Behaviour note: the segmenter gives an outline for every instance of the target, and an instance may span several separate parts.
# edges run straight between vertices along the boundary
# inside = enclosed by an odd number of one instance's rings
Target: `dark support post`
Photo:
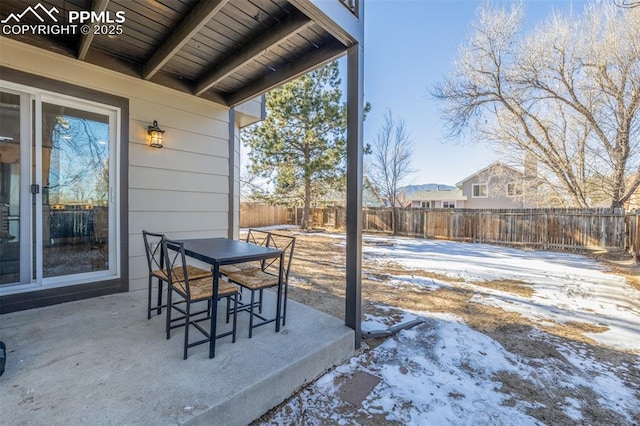
[[[229,160],[228,164],[229,168],[229,180],[228,213],[228,238],[233,239],[235,238],[235,231],[237,224],[235,220],[235,198],[237,194],[235,192],[235,182],[236,178],[235,173],[235,163],[236,159],[235,152],[235,111],[233,107],[229,111],[229,139],[228,144],[229,156]]]
[[[347,182],[346,233],[346,294],[345,325],[355,330],[355,350],[359,349],[361,345],[361,291],[362,227],[362,193],[363,171],[363,50],[362,45],[357,43],[348,49],[347,54]]]

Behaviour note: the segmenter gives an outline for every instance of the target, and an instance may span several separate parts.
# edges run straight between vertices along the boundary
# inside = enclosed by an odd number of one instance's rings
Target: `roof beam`
[[[94,31],[89,31],[88,33],[81,36],[77,57],[79,60],[84,61],[89,49],[95,35]],[[91,11],[98,13],[103,12],[106,8],[110,0],[94,0],[91,7]]]
[[[285,41],[314,23],[301,13],[296,11],[280,24],[270,29],[232,55],[229,60],[219,65],[196,83],[195,90],[195,95],[198,96],[217,84],[223,79],[244,66],[249,62],[264,54],[273,46]]]
[[[314,0],[288,0],[291,4],[323,28],[347,47],[351,46],[355,43],[363,43],[364,39],[364,31],[363,20],[364,14],[363,5],[364,1],[360,0],[357,4],[359,5],[359,19],[338,1]]]
[[[155,51],[151,57],[143,67],[143,78],[148,80],[160,70],[163,65],[167,62],[203,27],[220,11],[229,0],[211,0],[198,2],[197,4],[159,48]]]
[[[264,93],[278,86],[283,84],[338,58],[346,52],[346,48],[340,42],[332,41],[316,51],[305,55],[300,58],[290,62],[267,74],[263,77],[231,94],[227,98],[227,105],[233,107]]]

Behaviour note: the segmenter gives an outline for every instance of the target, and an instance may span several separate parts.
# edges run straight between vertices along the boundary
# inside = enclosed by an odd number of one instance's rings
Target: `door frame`
[[[126,98],[21,71],[6,67],[0,65],[0,80],[46,91],[64,97],[71,97],[120,109],[120,116],[117,125],[119,141],[118,184],[114,189],[120,201],[117,206],[120,222],[116,245],[116,249],[120,255],[119,277],[111,279],[90,281],[78,284],[45,288],[40,286],[33,288],[25,288],[23,292],[0,296],[0,314],[104,295],[129,291],[129,246],[128,223],[128,180],[129,100]]]

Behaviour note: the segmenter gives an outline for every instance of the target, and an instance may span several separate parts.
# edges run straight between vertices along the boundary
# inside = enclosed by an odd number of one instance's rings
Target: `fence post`
[[[636,209],[636,212],[633,223],[634,224],[633,237],[633,261],[638,264],[638,226],[640,221],[638,221],[638,216],[639,212]]]
[[[477,242],[478,238],[478,229],[477,216],[477,212],[473,212],[471,213],[472,223],[472,242]]]
[[[423,238],[426,238],[427,234],[427,226],[428,214],[426,210],[424,210],[423,213],[424,213],[423,228]]]
[[[601,216],[600,219],[600,246],[604,248],[606,248],[606,242],[607,244],[606,237],[607,233],[606,224],[606,216]]]
[[[548,225],[548,214],[545,212],[543,215],[543,225],[544,229],[543,234],[543,250],[548,250],[549,245],[548,243],[549,239],[548,230],[549,232]]]

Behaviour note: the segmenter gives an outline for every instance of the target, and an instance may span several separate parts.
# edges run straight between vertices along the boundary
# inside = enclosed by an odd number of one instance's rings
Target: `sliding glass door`
[[[0,293],[46,287],[76,284],[111,278],[117,275],[117,197],[112,188],[116,188],[118,109],[22,87],[25,91],[6,89],[3,84],[0,108],[0,215]]]

